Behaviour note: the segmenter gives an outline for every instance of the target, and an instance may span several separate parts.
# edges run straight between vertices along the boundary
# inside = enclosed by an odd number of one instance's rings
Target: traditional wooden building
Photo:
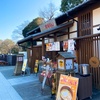
[[[90,61],[91,57],[95,57],[100,61],[100,22],[100,0],[87,0],[87,1],[69,10],[65,13],[60,16],[45,23],[33,30],[29,32],[28,33],[29,36],[17,42],[21,46],[23,46],[23,43],[26,42],[30,41],[31,43],[32,44],[30,49],[28,49],[29,57],[28,61],[30,66],[32,70],[36,59],[41,59],[42,57],[42,55],[48,54],[48,56],[52,59],[54,59],[56,56],[57,52],[53,51],[54,52],[46,52],[45,46],[45,42],[46,43],[57,41],[62,41],[70,39],[74,39],[76,42],[76,50],[77,62],[80,64],[85,63],[89,63],[89,59]],[[95,67],[91,65],[90,66],[90,70],[92,74],[93,84],[96,88],[100,88],[100,81],[99,76],[100,78],[100,64],[99,64]],[[36,43],[36,45],[33,45],[34,40]],[[95,59],[94,61],[93,60],[94,64],[96,63]]]

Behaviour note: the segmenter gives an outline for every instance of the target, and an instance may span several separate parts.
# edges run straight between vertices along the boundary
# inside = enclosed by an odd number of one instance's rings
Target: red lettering
[[[45,28],[48,29],[54,27],[54,23],[49,23],[45,25]]]

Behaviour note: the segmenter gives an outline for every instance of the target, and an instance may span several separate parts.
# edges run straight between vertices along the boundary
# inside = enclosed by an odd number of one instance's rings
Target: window
[[[92,22],[91,24],[92,20],[91,22],[92,17],[91,14],[92,16],[91,12],[86,12],[88,13],[82,14],[79,18],[79,36],[81,36],[90,35],[91,33],[91,28]]]

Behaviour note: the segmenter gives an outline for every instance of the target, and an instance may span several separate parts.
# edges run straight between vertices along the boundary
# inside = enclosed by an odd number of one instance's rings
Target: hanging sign
[[[74,50],[75,47],[74,46],[75,41],[73,39],[69,39],[71,40],[68,40],[68,48],[69,52],[70,50]]]
[[[79,79],[74,77],[61,74],[60,77],[58,90],[56,100],[76,100],[77,95],[78,83]]]
[[[96,57],[91,57],[89,60],[89,64],[93,67],[98,67],[100,63],[98,58]]]

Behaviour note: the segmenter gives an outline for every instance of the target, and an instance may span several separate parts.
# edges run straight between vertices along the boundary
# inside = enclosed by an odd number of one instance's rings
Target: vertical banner
[[[74,45],[75,41],[73,39],[69,39],[71,40],[68,40],[68,48],[69,52],[70,50],[74,50]]]
[[[60,77],[58,90],[56,100],[76,100],[77,96],[78,83],[79,79],[74,77],[61,74]]]
[[[25,72],[27,64],[27,59],[24,59],[23,63],[22,70],[23,71]]]

